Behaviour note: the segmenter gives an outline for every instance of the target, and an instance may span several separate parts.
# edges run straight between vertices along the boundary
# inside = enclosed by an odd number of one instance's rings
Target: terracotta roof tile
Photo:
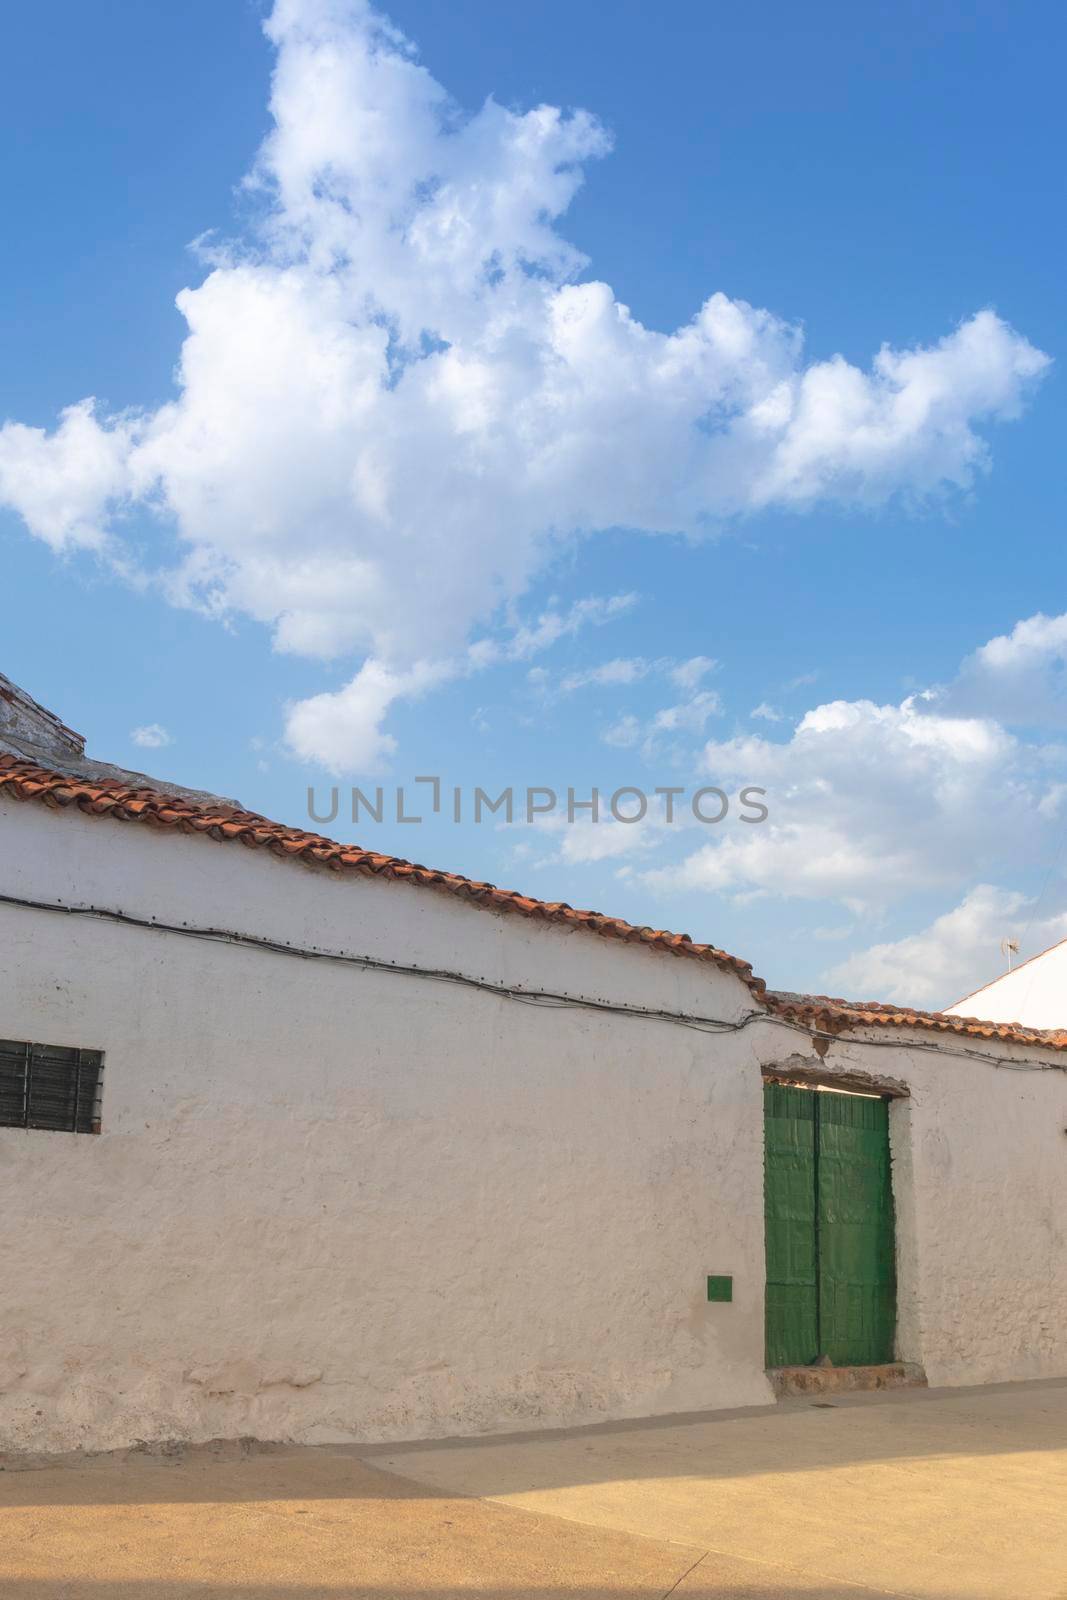
[[[36,800],[54,807],[76,806],[86,814],[173,828],[184,832],[205,833],[222,842],[238,840],[248,848],[265,848],[285,857],[295,857],[340,871],[350,871],[438,889],[469,900],[488,909],[559,923],[603,936],[645,943],[651,948],[704,961],[738,975],[758,997],[764,991],[763,981],[754,975],[750,964],[710,945],[694,943],[688,936],[639,928],[593,911],[578,911],[563,902],[548,903],[489,884],[336,841],[272,821],[256,813],[195,803],[152,788],[132,788],[117,782],[85,781],[41,768],[10,755],[0,754],[0,793],[22,800]]]
[[[859,1027],[913,1028],[1019,1044],[1031,1044],[1058,1050],[1067,1050],[1067,1030],[1041,1030],[1028,1028],[1018,1023],[1000,1023],[872,1001],[857,1002],[825,996],[766,990],[762,998],[770,1011],[780,1016],[833,1033]]]
[[[219,803],[184,798],[153,787],[129,787],[118,781],[84,780],[36,766],[33,762],[0,752],[0,793],[21,800],[36,800],[57,809],[75,805],[85,814],[209,835],[220,842],[238,841],[248,848],[263,848],[286,858],[296,858],[338,871],[385,878],[446,892],[492,910],[554,922],[608,938],[641,943],[656,950],[709,963],[738,976],[771,1014],[826,1032],[837,1033],[860,1027],[912,1028],[1067,1051],[1067,1030],[1037,1030],[875,1002],[854,1002],[818,995],[767,991],[763,980],[754,975],[750,964],[711,945],[694,942],[688,935],[636,926],[594,911],[574,909],[565,902],[546,902],[490,884],[346,844]]]

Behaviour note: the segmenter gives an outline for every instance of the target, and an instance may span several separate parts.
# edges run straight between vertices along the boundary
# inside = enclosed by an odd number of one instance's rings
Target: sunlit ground
[[[791,1401],[778,1408],[664,1425],[638,1424],[500,1441],[352,1449],[210,1446],[163,1455],[138,1452],[0,1473],[0,1595],[5,1600],[277,1600],[483,1597],[591,1600],[601,1596],[810,1600],[901,1595],[946,1600],[1067,1600],[1067,1381],[929,1394],[837,1397],[831,1406]]]

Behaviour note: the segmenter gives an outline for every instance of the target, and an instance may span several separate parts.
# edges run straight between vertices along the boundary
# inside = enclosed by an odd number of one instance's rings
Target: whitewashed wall
[[[931,1034],[916,1034],[892,1048],[885,1047],[886,1030],[872,1030],[865,1036],[875,1044],[834,1044],[826,1061],[835,1068],[884,1071],[908,1084],[911,1095],[890,1105],[890,1130],[896,1214],[898,1289],[897,1356],[922,1366],[931,1385],[954,1385],[1067,1375],[1067,1079],[1062,1055],[944,1037],[930,1050]],[[976,1048],[977,1061],[954,1053]]]
[[[768,1401],[763,1365],[762,1063],[810,1051],[806,1039],[766,1021],[729,1036],[572,1010],[544,1011],[463,988],[0,906],[0,1036],[105,1049],[104,1132],[98,1137],[0,1129],[4,1310],[0,1341],[0,1444],[37,1449],[110,1448],[138,1439],[248,1435],[309,1440],[386,1439],[538,1426]],[[0,891],[38,899],[96,904],[162,920],[214,926],[604,999],[739,1019],[753,1004],[741,982],[708,966],[475,909],[436,892],[337,875],[206,840],[0,800]],[[1020,1075],[924,1052],[833,1046],[826,1060],[906,1079],[914,1099],[893,1111],[900,1233],[902,1356],[925,1362],[931,1381],[961,1382],[1067,1372],[1067,1249],[1063,1232],[1067,1079],[1061,1071]],[[706,1303],[707,1273],[734,1275],[734,1304]]]
[[[999,1022],[1019,1022],[1028,1027],[1040,1029],[1059,1029],[1067,1027],[1067,941],[1063,941],[1020,965],[947,1009],[949,1014],[979,1018]]]

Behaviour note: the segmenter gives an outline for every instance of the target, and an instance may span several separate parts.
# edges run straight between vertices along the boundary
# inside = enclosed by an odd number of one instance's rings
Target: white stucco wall
[[[1063,941],[1020,965],[946,1010],[948,1014],[973,1017],[996,1022],[1018,1022],[1030,1028],[1053,1030],[1067,1028],[1067,941]]]
[[[1055,1056],[1000,1046],[977,1051],[978,1059],[961,1058],[945,1045],[971,1049],[969,1039],[943,1041],[937,1049],[918,1048],[920,1035],[910,1045],[865,1047],[857,1042],[832,1046],[827,1060],[839,1070],[882,1070],[910,1086],[910,1096],[891,1103],[890,1128],[897,1243],[898,1300],[897,1357],[922,1365],[931,1385],[953,1385],[1066,1375],[1067,1357],[1067,1074],[1053,1064]],[[869,1041],[887,1038],[872,1029]]]
[[[0,1341],[0,1443],[37,1449],[110,1448],[138,1439],[242,1435],[311,1440],[410,1438],[764,1402],[761,1065],[811,1050],[805,1038],[766,1021],[727,1035],[583,1011],[540,1009],[463,988],[17,908],[0,907],[0,1035],[105,1050],[103,1133],[98,1137],[0,1129],[4,1312]],[[36,899],[100,905],[172,922],[208,925],[541,988],[738,1020],[753,1004],[743,983],[705,965],[472,908],[439,893],[330,873],[201,839],[0,800],[0,891]],[[901,1353],[947,1383],[1067,1372],[1067,1255],[1062,1220],[1067,1162],[1067,1077],[1060,1071],[1019,1074],[906,1047],[832,1046],[825,1063],[900,1077],[912,1087],[911,1103],[893,1110],[901,1273]],[[707,1304],[706,1274],[733,1274],[734,1303]]]

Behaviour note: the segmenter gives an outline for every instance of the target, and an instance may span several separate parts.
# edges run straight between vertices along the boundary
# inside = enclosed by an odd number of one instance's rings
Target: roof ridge
[[[1014,1043],[1035,1044],[1058,1050],[1067,1050],[1067,1029],[1034,1029],[1018,1023],[994,1023],[985,1019],[966,1017],[878,1001],[851,1001],[822,995],[766,990],[762,998],[769,1011],[788,1019],[811,1022],[831,1032],[840,1032],[847,1026],[882,1026],[913,1027],[938,1032],[947,1032]]]
[[[696,942],[689,935],[640,926],[598,911],[575,909],[565,902],[548,902],[483,881],[339,841],[229,806],[195,802],[155,786],[125,784],[117,780],[91,781],[39,766],[31,761],[0,753],[0,791],[22,800],[36,800],[54,807],[76,806],[86,814],[174,827],[184,832],[207,834],[219,841],[239,840],[248,847],[264,847],[276,854],[331,868],[441,889],[487,909],[512,912],[711,963],[738,976],[756,997],[762,996],[766,984],[752,972],[751,964],[714,946]]]
[[[548,902],[478,880],[310,833],[224,803],[198,802],[155,786],[125,784],[117,780],[91,781],[49,769],[10,754],[0,753],[0,793],[62,809],[73,805],[87,815],[175,828],[182,832],[207,835],[220,842],[238,841],[251,848],[265,848],[282,858],[438,889],[485,909],[515,913],[712,964],[739,977],[767,1013],[836,1033],[855,1026],[910,1027],[1067,1051],[1067,1030],[1038,1030],[872,1001],[850,1001],[826,996],[769,990],[747,961],[684,934],[638,926],[600,912],[576,909],[562,901]]]

